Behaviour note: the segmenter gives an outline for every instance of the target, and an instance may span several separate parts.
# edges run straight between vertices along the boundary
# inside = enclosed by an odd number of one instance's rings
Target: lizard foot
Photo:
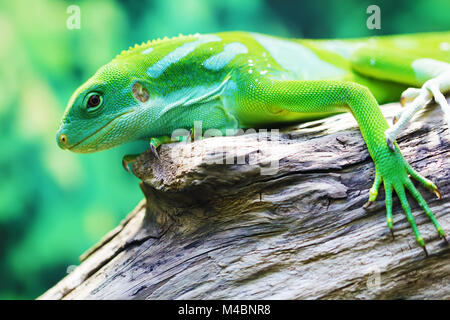
[[[431,181],[421,175],[411,167],[403,157],[399,150],[393,152],[387,150],[376,162],[376,169],[375,180],[369,194],[369,202],[375,201],[377,197],[379,186],[384,182],[386,213],[386,219],[388,227],[393,235],[393,219],[392,210],[393,202],[392,198],[393,190],[397,194],[404,212],[413,230],[417,243],[423,248],[426,255],[429,255],[425,247],[425,243],[418,229],[409,204],[407,199],[405,189],[409,192],[428,216],[433,224],[440,237],[445,239],[445,233],[424,199],[412,182],[410,178],[411,177],[435,193],[438,198],[442,197],[436,185]]]
[[[400,103],[402,107],[404,107],[418,97],[421,92],[421,89],[415,88],[408,88],[401,94]],[[406,108],[404,108],[394,116],[392,122],[395,125],[401,117],[403,112]]]
[[[426,81],[421,88],[409,88],[403,92],[400,100],[401,104],[406,107],[393,118],[393,123],[394,125],[385,131],[386,140],[391,150],[395,150],[394,142],[396,138],[417,111],[421,108],[425,106],[434,98],[435,102],[439,105],[444,113],[447,125],[450,126],[450,107],[442,92],[448,89],[447,87],[450,86],[450,70],[447,70],[437,77]]]
[[[165,136],[161,136],[156,138],[155,137],[150,139],[150,148],[154,156],[159,160],[161,160],[158,150],[161,145],[164,144],[172,142],[171,139],[171,137]]]
[[[151,138],[150,141],[150,149],[153,155],[160,161],[161,159],[158,150],[159,147],[163,144],[171,142],[171,138],[167,136],[160,136],[162,137],[155,138]],[[126,171],[130,172],[131,173],[129,166],[139,155],[125,155],[122,160],[122,164]]]

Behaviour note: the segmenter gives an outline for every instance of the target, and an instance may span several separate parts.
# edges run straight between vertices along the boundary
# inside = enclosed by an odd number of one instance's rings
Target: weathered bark
[[[363,208],[374,177],[374,167],[356,123],[350,114],[342,114],[330,118],[284,129],[280,133],[280,141],[258,141],[258,134],[211,138],[187,144],[181,143],[161,146],[159,162],[149,151],[142,155],[133,166],[134,173],[143,181],[141,185],[146,197],[126,219],[99,244],[83,255],[81,265],[44,294],[41,299],[334,299],[450,298],[450,249],[438,236],[428,218],[414,200],[409,199],[420,230],[427,243],[428,258],[418,245],[397,200],[394,207],[395,239],[391,236],[385,221],[384,192],[382,187],[377,201],[367,210]],[[439,108],[432,106],[419,114],[398,140],[405,157],[419,172],[435,181],[444,196],[443,200],[437,200],[432,192],[416,184],[446,231],[450,232],[450,206],[448,194],[450,190],[450,135]],[[389,122],[400,107],[397,103],[382,107]],[[271,160],[279,164],[278,170],[267,170]],[[215,160],[228,160],[228,164],[211,164]],[[245,164],[236,164],[236,156],[241,156]],[[229,146],[225,155],[221,152],[225,146]]]

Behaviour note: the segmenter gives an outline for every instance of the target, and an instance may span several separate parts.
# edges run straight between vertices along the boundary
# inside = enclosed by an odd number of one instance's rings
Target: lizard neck
[[[170,136],[175,129],[184,129],[188,130],[192,128],[195,121],[202,121],[210,116],[213,109],[225,107],[221,98],[225,95],[229,96],[233,93],[236,87],[234,83],[229,75],[225,75],[215,81],[209,81],[191,86],[180,87],[174,88],[165,95],[151,99],[145,103],[140,104],[132,114],[139,126],[142,130],[139,138],[144,139],[166,135]]]

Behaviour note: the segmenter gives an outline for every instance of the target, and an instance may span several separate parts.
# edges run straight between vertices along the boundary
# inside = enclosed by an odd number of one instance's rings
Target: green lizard
[[[419,232],[405,194],[407,189],[430,218],[440,236],[445,240],[445,233],[424,200],[411,181],[409,175],[440,196],[436,185],[416,172],[403,157],[395,141],[396,136],[416,111],[434,98],[442,108],[449,122],[450,109],[442,93],[450,91],[450,32],[379,37],[347,40],[330,40],[286,39],[248,32],[225,32],[213,34],[182,36],[155,40],[132,47],[101,68],[75,92],[69,102],[57,135],[57,142],[61,148],[82,153],[95,152],[138,139],[148,139],[155,155],[160,144],[171,142],[171,132],[180,128],[191,130],[195,121],[201,121],[203,130],[214,128],[224,132],[228,129],[253,128],[302,122],[348,111],[355,117],[375,165],[375,179],[369,195],[368,204],[376,200],[380,183],[384,183],[388,228],[393,231],[392,194],[396,192],[419,245],[425,249],[425,243]],[[389,127],[377,104],[398,100],[402,91],[401,102],[406,105],[393,127]],[[125,158],[126,167],[132,158]]]

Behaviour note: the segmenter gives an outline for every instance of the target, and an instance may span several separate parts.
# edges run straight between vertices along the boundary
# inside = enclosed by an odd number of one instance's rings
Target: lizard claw
[[[422,247],[427,258],[429,255],[425,245],[422,246]]]
[[[366,209],[370,209],[369,208],[373,203],[373,201],[368,201],[363,205],[363,209],[368,210]]]
[[[131,170],[129,168],[129,164],[123,157],[122,161],[122,165],[125,170],[129,173],[131,173]]]
[[[187,136],[187,138],[189,142],[192,142],[197,140],[201,140],[204,138],[200,135],[202,134],[197,134],[198,127],[197,130],[195,126],[189,130],[188,138]],[[200,131],[201,133],[201,130]]]
[[[156,147],[152,144],[150,144],[150,147],[152,152],[158,160],[161,160],[158,152]]]
[[[395,240],[395,236],[394,233],[393,228],[389,228],[390,232],[392,236],[392,239]]]
[[[125,170],[129,173],[133,173],[132,172],[129,167],[130,163],[131,165],[139,155],[125,155],[122,159],[122,165]]]
[[[398,122],[399,118],[398,116],[394,116],[392,122],[394,125]]]
[[[416,238],[418,243],[422,248],[427,258],[429,256],[428,252],[426,248],[426,246],[424,240],[420,236],[420,234],[418,238]]]
[[[395,146],[394,141],[393,141],[388,137],[386,137],[386,141],[388,146],[390,150],[394,152],[396,151],[396,147]]]
[[[442,199],[442,195],[438,189],[437,187],[433,189],[433,191],[440,201]]]

